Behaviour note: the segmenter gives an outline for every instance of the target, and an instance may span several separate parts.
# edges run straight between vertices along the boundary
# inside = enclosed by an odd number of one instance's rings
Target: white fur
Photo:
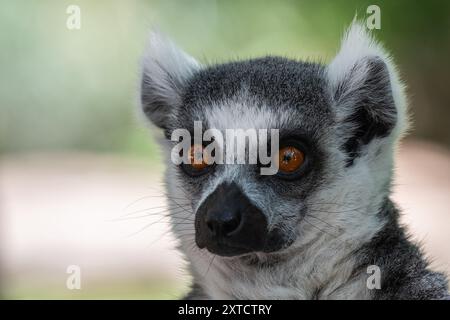
[[[340,83],[353,71],[354,72],[351,79],[351,85],[347,91],[353,91],[363,83],[366,78],[368,69],[367,64],[360,64],[365,58],[372,57],[379,57],[387,66],[395,104],[397,109],[398,117],[393,136],[395,140],[401,138],[407,131],[409,127],[409,118],[407,110],[407,103],[405,93],[405,87],[401,80],[397,69],[391,57],[379,42],[378,43],[361,23],[354,21],[343,37],[340,50],[336,56],[329,65],[327,70],[331,89],[335,90]],[[358,66],[355,73],[354,67]],[[348,116],[344,113],[342,117]]]
[[[164,97],[168,104],[174,106],[179,104],[179,95],[176,91],[181,88],[182,84],[197,70],[202,66],[195,59],[179,48],[169,39],[157,31],[151,31],[149,38],[149,43],[144,54],[143,63],[143,73],[150,77],[155,90],[154,94]]]

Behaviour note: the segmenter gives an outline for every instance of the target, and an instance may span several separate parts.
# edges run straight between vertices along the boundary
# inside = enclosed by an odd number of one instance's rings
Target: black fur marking
[[[366,81],[355,90],[348,93],[344,96],[340,96],[346,91],[346,83],[342,84],[337,91],[335,99],[341,103],[352,104],[354,111],[345,121],[353,124],[355,127],[351,138],[346,141],[343,147],[348,155],[347,166],[351,166],[363,147],[376,138],[382,138],[388,136],[395,125],[397,118],[397,112],[393,98],[389,74],[386,64],[379,58],[371,58],[361,63],[368,66]],[[352,73],[356,72],[362,66],[356,66],[350,76],[352,78]]]
[[[191,81],[184,101],[188,105],[195,100],[202,100],[205,96],[214,101],[220,101],[225,100],[241,92],[242,88],[248,89],[249,93],[261,98],[275,105],[286,104],[295,106],[301,104],[317,104],[323,95],[316,93],[323,90],[323,81],[320,75],[323,70],[322,66],[317,64],[302,62],[276,57],[268,57],[227,63],[210,67],[199,72]]]
[[[326,87],[324,76],[324,67],[318,64],[296,61],[278,57],[265,57],[256,59],[233,62],[211,66],[196,73],[190,80],[184,91],[182,102],[178,115],[185,119],[190,118],[196,106],[203,106],[213,103],[226,101],[246,91],[248,96],[255,97],[254,102],[261,104],[266,104],[272,107],[287,107],[307,111],[323,118],[323,122],[329,122],[331,110],[328,97],[325,93]]]
[[[391,201],[387,199],[383,208],[380,213],[380,217],[389,217],[385,226],[369,243],[365,244],[357,254],[360,256],[360,263],[357,269],[366,270],[367,265],[375,265],[379,267],[381,271],[381,289],[377,290],[373,289],[373,299],[449,299],[447,279],[443,274],[431,271],[429,268],[429,262],[424,258],[420,248],[416,245],[412,243],[405,231],[398,223],[399,214],[397,209]]]
[[[166,98],[159,95],[155,89],[156,85],[157,86],[151,78],[151,77],[144,73],[141,84],[141,104],[144,112],[147,117],[156,125],[161,128],[166,129],[167,127],[169,111],[171,106],[167,102]]]
[[[189,292],[189,293],[182,298],[184,300],[203,300],[208,299],[208,298],[204,292],[202,287],[198,284],[197,283],[193,283]]]

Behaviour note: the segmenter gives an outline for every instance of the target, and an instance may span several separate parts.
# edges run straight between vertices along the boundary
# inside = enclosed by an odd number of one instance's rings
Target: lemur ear
[[[150,41],[143,59],[141,86],[141,101],[142,109],[147,117],[157,126],[161,128],[167,128],[168,123],[174,107],[180,104],[182,91],[188,80],[200,67],[199,63],[193,58],[180,49],[171,41],[158,32],[152,32],[150,35]]]
[[[327,77],[339,123],[339,132],[343,139],[343,148],[348,154],[348,165],[352,164],[363,148],[376,138],[393,137],[395,141],[405,132],[407,125],[406,103],[404,93],[404,88],[400,81],[395,67],[390,57],[385,51],[382,46],[375,41],[362,25],[354,21],[343,38],[340,51],[327,68]]]

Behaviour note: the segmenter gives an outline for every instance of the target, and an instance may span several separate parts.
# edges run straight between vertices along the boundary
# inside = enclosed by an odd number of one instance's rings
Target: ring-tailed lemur
[[[165,133],[164,145],[168,165],[166,179],[169,198],[173,202],[171,215],[173,231],[180,241],[180,248],[187,258],[193,278],[192,290],[186,298],[193,299],[448,299],[447,279],[442,274],[431,271],[420,249],[410,241],[406,232],[399,224],[399,211],[390,199],[394,153],[399,140],[407,128],[408,122],[404,89],[392,60],[386,52],[359,23],[354,22],[345,35],[339,52],[330,64],[326,65],[271,56],[208,66],[202,65],[158,33],[153,33],[143,61],[141,88],[141,103],[144,114]],[[174,165],[170,160],[172,146],[171,133],[178,128],[192,129],[195,121],[201,121],[203,127],[224,130],[230,128],[278,128],[284,165],[280,173],[272,176],[261,176],[255,165]],[[369,289],[367,268],[373,264],[380,269],[380,289]]]

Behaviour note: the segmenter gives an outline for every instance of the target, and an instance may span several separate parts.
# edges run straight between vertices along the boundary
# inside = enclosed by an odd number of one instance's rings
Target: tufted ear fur
[[[395,67],[390,57],[385,51],[381,45],[377,43],[361,24],[354,21],[344,36],[339,52],[327,68],[328,81],[339,124],[339,133],[342,137],[342,148],[348,155],[348,165],[352,165],[363,149],[376,139],[391,138],[396,141],[406,130],[408,126],[404,88],[400,81]]]
[[[193,58],[180,49],[171,41],[159,33],[153,31],[150,36],[150,42],[143,58],[141,86],[141,101],[142,109],[147,117],[157,126],[161,128],[166,128],[171,116],[173,108],[180,104],[182,91],[188,80],[200,67],[199,63]]]

